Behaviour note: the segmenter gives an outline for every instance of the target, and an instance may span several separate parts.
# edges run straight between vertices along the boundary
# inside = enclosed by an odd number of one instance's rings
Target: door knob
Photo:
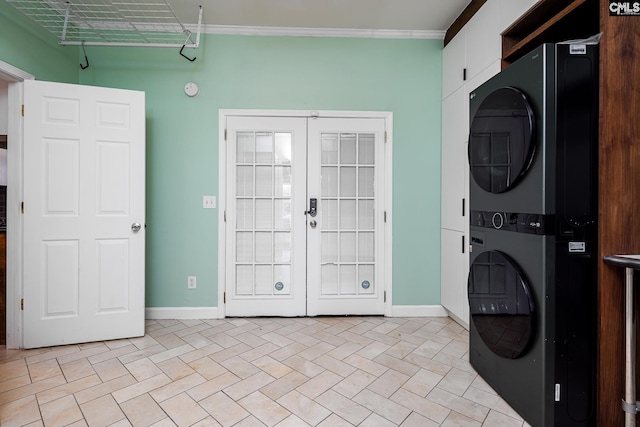
[[[131,226],[131,230],[134,232],[138,232],[141,228],[141,224],[139,223],[133,223]]]
[[[311,220],[309,224],[312,228],[316,228],[317,224],[316,220]]]

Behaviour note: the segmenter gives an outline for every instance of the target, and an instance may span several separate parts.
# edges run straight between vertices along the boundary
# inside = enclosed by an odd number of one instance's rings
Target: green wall
[[[55,37],[43,29],[34,25],[31,20],[18,12],[4,1],[0,1],[0,60],[5,62],[30,74],[41,80],[47,80],[68,83],[78,83],[78,47],[65,47],[59,46]]]
[[[147,48],[87,47],[91,67],[82,71],[77,67],[78,83],[146,91],[147,123],[147,307],[209,307],[217,305],[218,210],[202,209],[202,195],[218,195],[218,109],[372,110],[393,112],[393,305],[427,305],[440,303],[440,210],[441,40],[278,37],[203,35],[199,50],[185,50],[187,55],[198,57],[193,64],[180,56],[177,49]],[[2,45],[0,59],[26,70],[37,60],[31,57],[28,49],[6,55]],[[189,99],[182,90],[186,81],[194,81],[201,87],[199,96]],[[187,291],[186,278],[189,274],[198,276],[198,289]],[[30,69],[41,80],[40,68],[34,64]],[[84,59],[78,51],[74,63]]]

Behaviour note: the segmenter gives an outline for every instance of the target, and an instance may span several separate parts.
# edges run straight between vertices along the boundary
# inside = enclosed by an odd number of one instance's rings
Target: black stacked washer
[[[469,133],[471,262],[468,285],[470,312],[470,362],[482,377],[532,426],[595,426],[597,203],[598,96],[598,45],[574,44],[543,44],[470,93],[471,128]]]

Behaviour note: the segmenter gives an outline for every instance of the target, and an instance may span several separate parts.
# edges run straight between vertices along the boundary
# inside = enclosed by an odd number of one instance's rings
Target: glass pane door
[[[229,210],[227,229],[228,247],[235,249],[227,252],[227,315],[305,315],[305,241],[304,209],[306,186],[306,130],[305,119],[245,117],[235,117],[228,120],[228,167],[235,172],[229,174],[228,190]]]
[[[383,211],[382,198],[376,196],[376,188],[382,188],[382,149],[384,130],[384,121],[371,119],[315,119],[309,123],[309,174],[308,179],[309,197],[318,199],[319,214],[315,219],[317,225],[308,229],[308,251],[309,255],[308,276],[308,314],[380,314],[384,312],[383,294],[378,285],[381,268],[376,267],[382,245]]]

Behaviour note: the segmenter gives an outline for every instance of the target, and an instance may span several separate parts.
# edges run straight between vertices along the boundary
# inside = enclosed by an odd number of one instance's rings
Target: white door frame
[[[377,118],[385,120],[386,138],[384,158],[386,163],[384,181],[386,222],[384,232],[385,247],[384,262],[384,289],[386,296],[384,311],[385,316],[392,316],[392,203],[392,166],[393,112],[363,111],[335,111],[327,110],[323,111],[295,110],[254,110],[232,109],[219,109],[219,135],[218,140],[219,154],[218,231],[218,316],[224,318],[226,314],[224,296],[226,285],[226,224],[225,220],[226,212],[226,181],[227,177],[226,122],[228,116],[292,117],[311,118],[319,117],[342,118]]]
[[[23,192],[22,167],[23,169],[22,125],[21,107],[23,96],[22,87],[19,83],[25,80],[34,80],[34,76],[3,61],[0,61],[0,78],[9,81],[8,92],[8,133],[12,149],[7,151],[9,164],[7,180],[7,219],[6,296],[6,349],[13,349],[22,348],[22,313],[19,305],[23,294],[23,273],[21,267],[23,263],[22,241],[23,225],[19,207]]]

